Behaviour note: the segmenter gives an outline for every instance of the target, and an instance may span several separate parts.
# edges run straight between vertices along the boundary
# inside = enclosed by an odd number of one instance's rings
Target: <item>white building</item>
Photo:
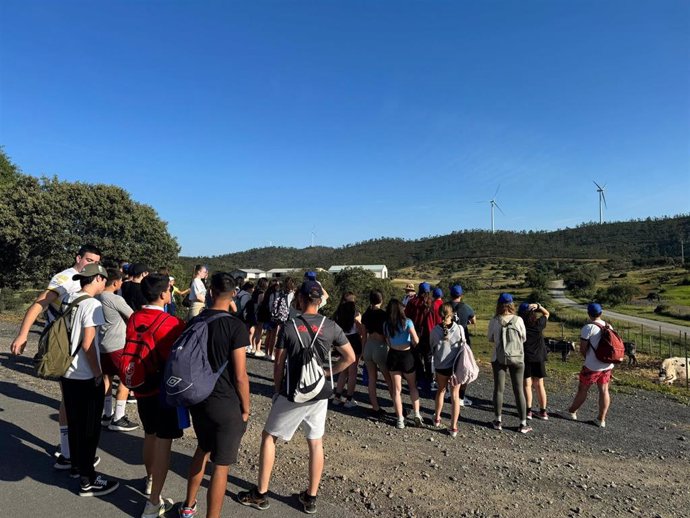
[[[292,272],[299,271],[299,268],[273,268],[266,272],[268,278],[280,278],[288,276]]]
[[[267,277],[267,272],[259,269],[246,268],[248,269],[237,269],[230,272],[230,275],[234,277],[241,276],[246,280],[258,279],[263,277]]]
[[[336,274],[345,269],[350,268],[360,268],[365,270],[372,271],[377,278],[385,279],[388,278],[388,271],[386,265],[334,265],[329,268],[328,272],[332,274]]]

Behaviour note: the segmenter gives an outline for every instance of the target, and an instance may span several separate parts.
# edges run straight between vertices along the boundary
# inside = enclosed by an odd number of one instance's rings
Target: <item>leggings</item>
[[[506,372],[509,372],[519,417],[521,421],[526,421],[526,404],[523,389],[524,367],[524,363],[508,366],[499,364],[495,360],[492,364],[494,379],[494,386],[493,397],[494,409],[496,417],[502,416],[503,396],[504,386],[505,384]]]

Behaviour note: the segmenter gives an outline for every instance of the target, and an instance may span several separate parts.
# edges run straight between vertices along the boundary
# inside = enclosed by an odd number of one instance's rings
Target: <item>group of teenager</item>
[[[220,517],[226,489],[229,466],[237,462],[239,448],[250,414],[249,384],[246,367],[246,354],[274,359],[272,406],[262,432],[257,485],[238,493],[239,503],[261,509],[269,508],[268,492],[278,439],[288,441],[302,426],[309,448],[309,474],[307,486],[298,496],[305,512],[313,514],[324,462],[323,441],[328,403],[353,408],[359,358],[363,358],[371,410],[376,416],[386,415],[377,398],[378,372],[382,374],[392,398],[396,428],[405,428],[401,382],[407,383],[412,409],[411,422],[423,426],[419,395],[436,391],[433,426],[440,428],[445,395],[450,392],[451,418],[447,433],[456,437],[461,406],[471,404],[465,396],[466,385],[456,381],[458,360],[470,345],[469,326],[477,321],[473,309],[464,302],[461,285],[450,286],[450,300],[444,303],[442,290],[425,283],[407,286],[404,298],[389,300],[384,309],[382,292],[371,291],[367,310],[359,315],[354,292],[345,292],[332,320],[318,313],[329,296],[311,271],[300,280],[245,282],[221,271],[210,276],[206,266],[196,265],[189,289],[181,293],[166,269],[151,273],[144,263],[122,264],[109,269],[101,266],[101,250],[87,244],[78,251],[74,265],[56,275],[27,311],[10,351],[22,355],[30,329],[43,311],[48,324],[66,310],[72,311],[70,342],[71,365],[60,379],[62,398],[59,417],[60,445],[55,467],[79,480],[79,496],[102,496],[117,490],[119,482],[95,472],[100,460],[96,454],[102,426],[120,432],[137,428],[124,414],[129,391],[121,378],[113,398],[114,379],[122,377],[124,343],[140,341],[146,332],[152,340],[157,364],[143,383],[132,389],[144,435],[141,458],[145,469],[141,490],[147,498],[141,517],[161,516],[173,507],[173,501],[162,496],[170,460],[172,441],[182,436],[190,414],[198,445],[190,463],[186,494],[177,511],[182,518],[191,518],[197,514],[197,495],[209,460],[214,464],[207,493],[206,517]],[[546,352],[542,335],[550,312],[538,304],[522,304],[517,312],[510,294],[500,295],[487,337],[498,346],[508,325],[515,329],[524,344],[522,360],[505,364],[493,353],[495,429],[502,428],[501,412],[506,374],[510,375],[520,418],[519,432],[531,431],[526,421],[533,416],[548,420],[546,392],[544,386]],[[187,409],[168,407],[162,393],[162,372],[177,339],[199,319],[208,323],[206,350],[210,367],[220,375],[209,397]],[[589,307],[592,324],[582,329],[581,351],[586,358],[578,391],[568,413],[574,420],[591,384],[600,386],[599,426],[605,426],[611,366],[595,364],[590,357],[600,323],[601,307],[595,303]],[[295,396],[307,349],[312,350],[330,383],[305,402],[297,401]],[[176,316],[175,297],[184,296],[188,307],[187,323]],[[532,387],[538,392],[539,412],[531,413]]]

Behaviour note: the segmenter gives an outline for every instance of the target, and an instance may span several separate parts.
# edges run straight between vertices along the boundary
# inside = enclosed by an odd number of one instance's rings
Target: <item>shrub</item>
[[[598,290],[596,294],[596,299],[610,306],[614,306],[627,303],[630,303],[635,296],[639,295],[639,290],[635,285],[625,283],[627,284],[615,284],[605,289]]]

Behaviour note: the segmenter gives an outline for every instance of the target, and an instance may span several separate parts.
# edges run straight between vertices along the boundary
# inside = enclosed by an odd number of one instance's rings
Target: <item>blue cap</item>
[[[313,271],[309,271],[305,273],[304,278],[310,280],[315,281],[317,277],[316,274],[317,273]]]
[[[450,291],[451,297],[455,298],[460,296],[463,295],[463,290],[461,286],[462,285],[456,284],[450,288]]]
[[[320,284],[316,281],[310,280],[305,280],[300,287],[300,293],[312,299],[317,299],[323,297],[323,290]]]
[[[588,315],[591,317],[595,317],[601,315],[603,311],[602,306],[598,303],[589,303],[587,309]]]
[[[420,294],[424,293],[428,293],[431,291],[431,287],[429,283],[425,282],[423,282],[419,284],[419,292]]]
[[[518,313],[520,314],[522,313],[526,313],[529,309],[530,304],[528,302],[525,302],[521,303],[518,309]]]
[[[513,302],[513,298],[511,294],[507,293],[501,293],[498,299],[497,303],[511,303]]]
[[[443,297],[443,293],[441,289],[442,288],[435,288],[433,291],[433,297],[437,299]]]

